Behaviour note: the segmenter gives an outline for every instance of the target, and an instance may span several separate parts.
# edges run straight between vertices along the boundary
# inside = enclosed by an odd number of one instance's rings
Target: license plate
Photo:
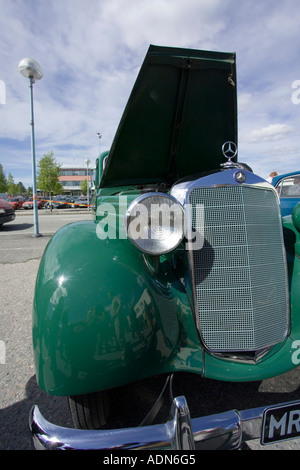
[[[263,445],[285,440],[300,438],[300,402],[294,402],[294,403],[279,405],[267,408],[264,412],[263,417],[263,421],[261,437],[261,442]]]

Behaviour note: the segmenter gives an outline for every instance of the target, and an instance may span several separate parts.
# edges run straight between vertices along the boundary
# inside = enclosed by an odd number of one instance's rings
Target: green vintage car
[[[239,448],[244,440],[261,437],[262,444],[299,436],[300,401],[239,411],[228,411],[224,402],[224,412],[209,416],[191,417],[185,396],[173,397],[170,420],[154,424],[146,420],[141,427],[109,429],[109,399],[119,387],[155,377],[169,377],[187,372],[218,381],[244,382],[261,380],[282,374],[298,366],[300,359],[300,247],[299,243],[300,208],[282,222],[278,197],[274,187],[255,174],[237,158],[237,103],[235,54],[150,46],[125,109],[109,153],[103,153],[97,160],[95,185],[97,189],[95,219],[66,225],[53,236],[44,253],[37,276],[33,312],[33,345],[38,385],[48,394],[68,397],[75,429],[61,427],[47,421],[36,406],[31,410],[30,421],[35,446],[51,449],[160,449]]]

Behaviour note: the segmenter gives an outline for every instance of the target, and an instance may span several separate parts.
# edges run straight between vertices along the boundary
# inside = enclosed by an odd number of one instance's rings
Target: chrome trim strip
[[[264,356],[271,350],[274,345],[273,345],[266,348],[259,350],[254,351],[252,357],[251,354],[252,351],[235,351],[229,352],[231,351],[223,352],[210,352],[212,356],[225,360],[237,362],[247,364],[256,364],[263,359]]]
[[[162,424],[123,429],[91,431],[74,429],[57,426],[47,421],[35,405],[31,411],[29,422],[33,438],[34,447],[38,450],[167,450],[232,450],[239,449],[244,442],[261,437],[261,433],[264,412],[267,406],[241,411],[233,410],[205,417],[195,418],[190,420],[188,408],[185,397],[176,397],[173,402],[173,416],[171,421]],[[296,402],[283,403],[277,406],[284,406],[300,403]]]
[[[32,433],[35,449],[40,450],[92,450],[125,449],[129,450],[138,449],[170,449],[191,450],[195,449],[189,409],[185,397],[181,396],[173,400],[171,412],[172,419],[166,423],[157,425],[143,426],[134,428],[111,430],[83,430],[66,428],[52,424],[45,419],[40,412],[37,406],[33,407],[30,413],[29,420],[29,425]]]

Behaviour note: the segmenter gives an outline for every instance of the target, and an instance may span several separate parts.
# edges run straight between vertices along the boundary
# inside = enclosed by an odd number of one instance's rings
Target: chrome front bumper
[[[237,449],[241,448],[242,443],[250,440],[260,438],[264,412],[267,407],[262,407],[241,411],[233,410],[205,417],[191,419],[185,397],[181,396],[173,400],[170,421],[162,424],[132,428],[109,430],[84,430],[74,429],[57,426],[47,421],[41,414],[37,406],[33,407],[30,414],[30,425],[35,449],[58,450],[171,450],[198,450]],[[282,406],[290,405],[290,402]]]

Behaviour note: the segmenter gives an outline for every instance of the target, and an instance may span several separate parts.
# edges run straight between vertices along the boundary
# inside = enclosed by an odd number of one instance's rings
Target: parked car
[[[9,203],[2,199],[0,199],[0,226],[6,223],[13,221],[15,218],[15,211],[14,209]]]
[[[238,403],[231,412],[228,404],[211,416],[191,417],[185,393],[175,396],[172,385],[178,373],[189,373],[216,381],[243,382],[262,381],[294,369],[300,362],[300,205],[296,206],[292,218],[282,218],[276,189],[237,159],[237,100],[235,54],[151,46],[139,73],[109,152],[103,153],[96,161],[96,211],[94,220],[79,221],[62,227],[49,241],[38,270],[33,309],[33,345],[38,385],[48,394],[68,397],[75,429],[62,428],[44,418],[36,405],[29,416],[35,446],[51,449],[173,449],[238,449],[244,440],[260,438],[263,444],[299,436],[300,401],[237,411]],[[166,378],[166,389],[173,394],[170,422],[153,422],[151,405],[143,426],[112,429],[109,412],[117,409],[116,391],[122,386],[127,386],[127,396],[136,397],[137,384],[156,377]],[[129,414],[142,414],[135,398]],[[202,401],[201,390],[192,390],[198,403]],[[87,432],[86,428],[103,430]]]
[[[24,202],[22,207],[26,210],[27,209],[33,209],[33,198],[29,198],[28,200]],[[38,209],[39,209],[43,208],[45,204],[45,200],[42,198],[37,198],[37,205]]]
[[[283,216],[291,215],[295,206],[300,200],[300,171],[297,171],[279,175],[273,178],[272,183],[275,187],[278,193],[280,200],[282,217]]]
[[[52,208],[55,209],[62,209],[71,207],[71,205],[70,201],[67,197],[63,196],[54,196],[52,201],[48,200],[47,201],[44,206],[45,209],[50,209],[50,205],[52,205]]]
[[[8,198],[7,201],[10,205],[12,205],[15,210],[20,209],[22,208],[24,201],[22,197],[10,197],[12,198]]]
[[[19,202],[11,199],[12,198],[8,198],[7,201],[14,209],[15,210],[19,209]]]
[[[89,203],[87,197],[80,197],[73,202],[73,207],[78,208],[88,207]]]

